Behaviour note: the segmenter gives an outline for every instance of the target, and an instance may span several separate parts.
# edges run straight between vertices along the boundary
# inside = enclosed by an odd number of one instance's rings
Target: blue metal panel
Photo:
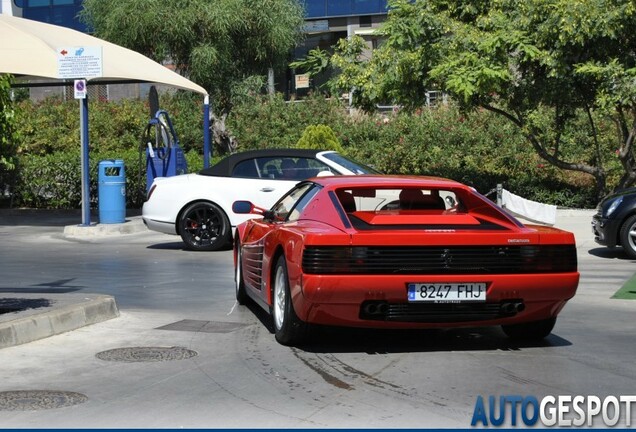
[[[366,15],[383,14],[387,12],[387,0],[301,0],[304,4],[307,18],[313,19],[340,16],[351,16]]]
[[[22,8],[22,17],[36,21],[62,26],[84,32],[88,31],[86,26],[80,22],[77,16],[82,9],[82,0],[14,0],[16,5]]]
[[[86,26],[76,17],[82,9],[82,0],[14,0],[15,4],[23,9],[23,17],[37,21],[49,23],[87,32]],[[331,17],[386,14],[387,10],[387,0],[298,0],[305,5],[305,17],[309,19],[317,19]]]

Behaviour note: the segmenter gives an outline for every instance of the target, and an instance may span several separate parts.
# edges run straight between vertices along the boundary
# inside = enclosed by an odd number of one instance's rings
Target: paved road
[[[609,299],[634,273],[636,266],[620,250],[608,251],[594,244],[590,228],[591,211],[560,212],[557,225],[576,232],[582,280],[577,295],[563,310],[554,332],[543,344],[509,344],[498,328],[416,332],[383,332],[324,329],[314,343],[302,349],[283,347],[275,342],[266,319],[256,310],[235,305],[231,252],[203,253],[184,251],[178,238],[147,231],[123,236],[73,240],[62,236],[63,226],[74,221],[63,218],[0,218],[0,292],[62,293],[66,292],[110,294],[116,297],[121,317],[39,341],[0,350],[0,392],[35,390],[85,395],[85,402],[67,407],[34,406],[33,411],[10,411],[0,395],[0,425],[5,428],[126,427],[130,428],[321,427],[469,427],[478,395],[611,395],[634,394],[636,346],[632,323],[636,308],[636,301]],[[181,355],[186,348],[193,357],[169,361],[108,361],[111,350],[120,348],[153,348],[145,360]],[[145,351],[137,349],[131,352],[139,357]]]

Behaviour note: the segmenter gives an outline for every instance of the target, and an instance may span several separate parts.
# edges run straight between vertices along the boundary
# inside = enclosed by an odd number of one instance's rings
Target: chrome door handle
[[[271,192],[275,190],[275,188],[267,187],[265,187],[259,190],[262,192]]]

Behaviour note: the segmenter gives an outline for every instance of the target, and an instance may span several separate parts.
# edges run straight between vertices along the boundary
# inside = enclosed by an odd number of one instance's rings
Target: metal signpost
[[[75,99],[80,99],[80,126],[81,150],[81,188],[82,226],[90,226],[90,190],[89,157],[88,110],[88,104],[87,79],[103,76],[102,48],[96,47],[74,46],[76,47],[61,47],[57,49],[58,57],[58,79],[74,79],[74,91]]]

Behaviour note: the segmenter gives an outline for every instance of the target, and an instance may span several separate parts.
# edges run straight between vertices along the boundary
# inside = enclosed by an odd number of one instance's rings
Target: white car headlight
[[[608,217],[613,213],[622,202],[623,201],[623,197],[622,196],[614,200],[608,208],[605,216]]]

